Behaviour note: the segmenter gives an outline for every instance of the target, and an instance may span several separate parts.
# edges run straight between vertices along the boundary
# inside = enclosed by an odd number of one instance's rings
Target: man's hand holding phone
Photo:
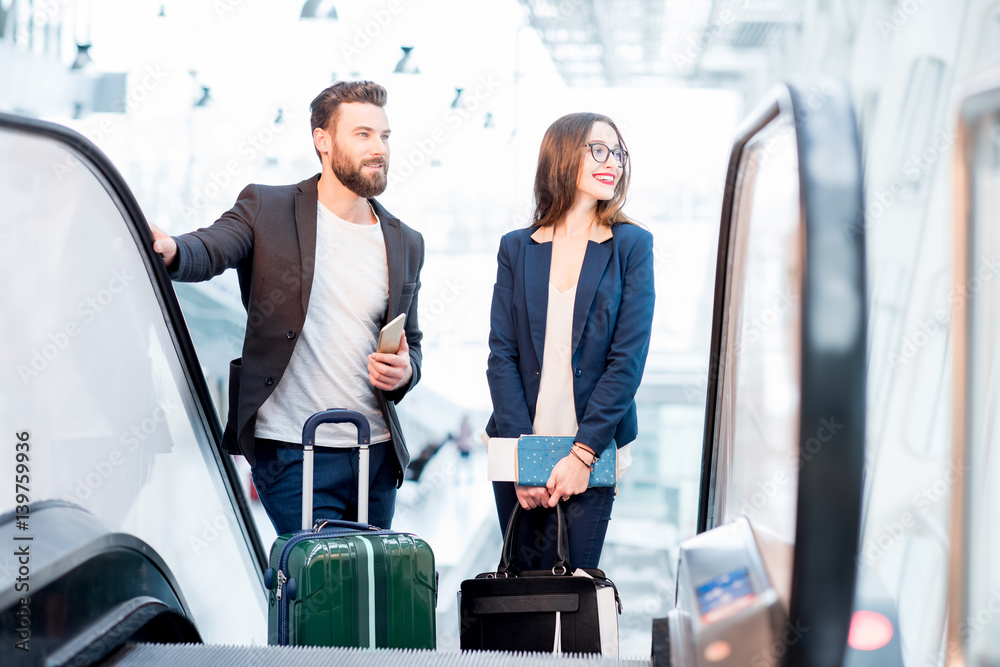
[[[405,312],[385,326],[380,333],[378,344],[378,351],[368,356],[368,369],[370,381],[374,387],[387,391],[392,391],[406,384],[411,380],[413,373],[410,363],[408,348],[404,330],[405,318]],[[399,340],[398,347],[394,343]]]

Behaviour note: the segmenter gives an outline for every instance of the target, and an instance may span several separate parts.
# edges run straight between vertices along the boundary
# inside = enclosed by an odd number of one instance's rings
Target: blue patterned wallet
[[[517,484],[521,486],[545,486],[556,463],[569,454],[574,442],[574,436],[523,435],[518,440],[516,452]],[[610,445],[594,463],[594,469],[590,477],[589,487],[615,487],[617,479],[617,450],[614,440]]]

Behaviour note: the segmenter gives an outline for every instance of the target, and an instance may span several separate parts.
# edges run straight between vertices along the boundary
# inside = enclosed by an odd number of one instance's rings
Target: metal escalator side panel
[[[996,664],[1000,658],[996,616],[1000,611],[1000,577],[997,573],[998,546],[995,509],[1000,503],[1000,459],[996,454],[1000,432],[997,427],[1000,385],[997,337],[1000,294],[996,277],[1000,247],[1000,67],[995,66],[977,74],[964,84],[959,109],[954,174],[954,282],[951,296],[962,301],[952,316],[952,467],[948,479],[951,484],[950,547],[948,570],[948,605],[945,656],[949,665]]]
[[[758,548],[754,533],[745,517],[693,537],[682,544],[678,577],[678,605],[668,615],[671,663],[677,667],[718,665],[776,665],[789,647],[779,639],[786,628],[787,617],[784,606],[772,584]]]

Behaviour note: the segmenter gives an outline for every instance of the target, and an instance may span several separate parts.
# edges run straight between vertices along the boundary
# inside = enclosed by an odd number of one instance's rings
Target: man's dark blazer
[[[578,426],[576,440],[602,453],[614,438],[619,447],[633,441],[637,434],[637,419],[634,398],[642,376],[649,345],[654,304],[652,235],[642,228],[628,223],[595,230],[587,247],[576,292],[572,332],[573,387]],[[494,410],[486,430],[489,437],[515,437],[532,432],[539,389],[547,314],[549,277],[552,253],[551,228],[526,228],[506,234],[501,240],[491,314],[490,353],[487,374]]]
[[[230,268],[236,268],[244,306],[249,314],[241,359],[233,360],[230,371],[229,416],[222,446],[232,453],[242,453],[254,465],[254,435],[257,412],[283,377],[305,320],[313,279],[317,237],[317,210],[319,174],[296,185],[279,186],[249,185],[240,193],[237,203],[209,227],[176,237],[179,253],[169,273],[173,280],[191,282],[206,280]],[[417,314],[419,276],[424,257],[423,237],[388,212],[375,200],[369,200],[382,223],[388,266],[388,304],[383,324],[405,311],[406,319],[405,331],[413,375],[409,384],[390,393],[374,389],[388,424],[398,460],[397,483],[401,482],[409,457],[394,405],[421,379],[421,335]]]

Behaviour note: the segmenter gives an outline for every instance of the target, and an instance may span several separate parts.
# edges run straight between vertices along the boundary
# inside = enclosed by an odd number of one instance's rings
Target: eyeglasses
[[[609,154],[614,156],[617,162],[623,167],[626,165],[628,158],[628,152],[622,148],[610,149],[606,144],[599,142],[593,142],[583,146],[589,148],[594,159],[598,162],[602,164],[607,161]]]

